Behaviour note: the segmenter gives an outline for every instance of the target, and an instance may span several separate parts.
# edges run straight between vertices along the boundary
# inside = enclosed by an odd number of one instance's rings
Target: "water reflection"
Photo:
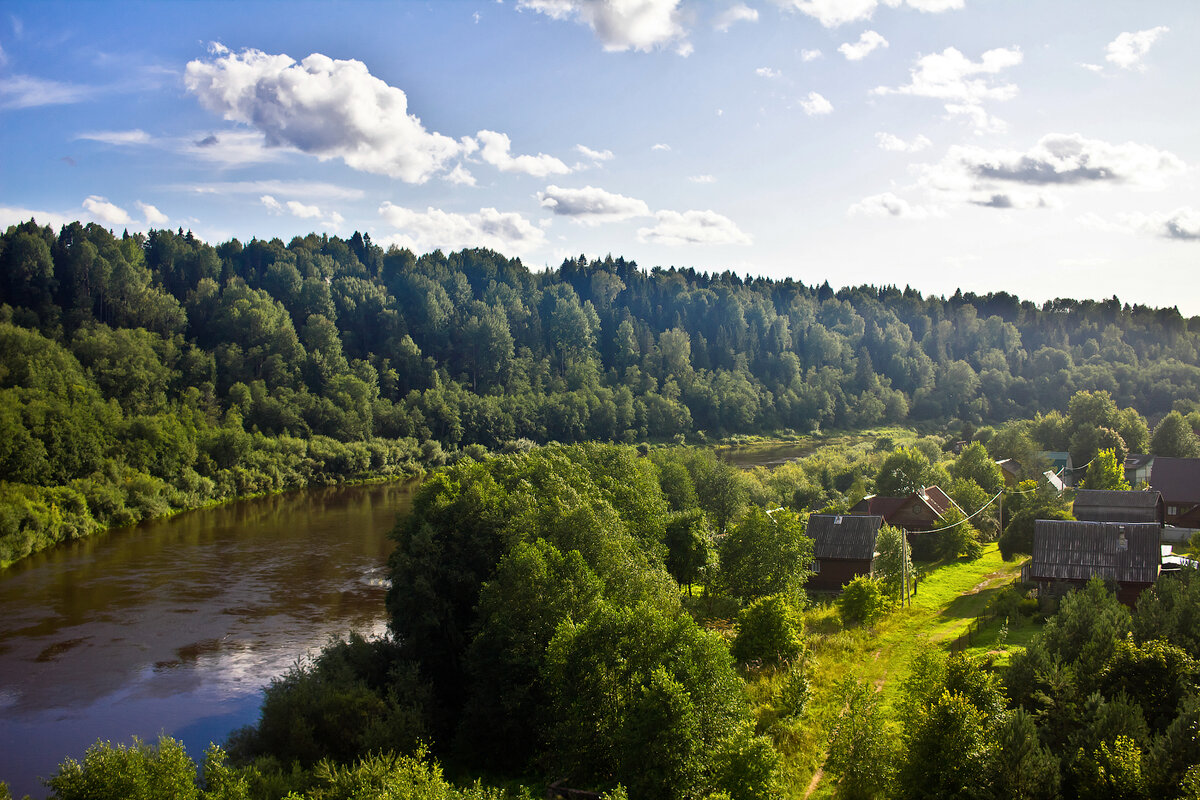
[[[255,719],[261,687],[309,652],[346,630],[383,633],[388,539],[396,514],[409,508],[412,485],[383,484],[305,491],[189,513],[40,553],[0,573],[0,778],[9,782],[15,794],[45,795],[37,778],[49,774],[65,756],[78,757],[97,738],[125,741],[133,734],[152,739],[162,731],[185,739],[194,756],[234,727]]]

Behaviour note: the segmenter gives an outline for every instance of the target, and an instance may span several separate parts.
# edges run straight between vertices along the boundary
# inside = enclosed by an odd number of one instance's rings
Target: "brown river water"
[[[355,630],[368,635],[385,632],[386,559],[392,547],[387,535],[398,514],[409,511],[414,482],[309,490],[235,503],[120,530],[39,553],[0,572],[0,779],[8,782],[15,796],[49,794],[39,779],[53,774],[64,757],[79,758],[97,738],[127,744],[133,735],[153,741],[163,732],[183,741],[197,761],[210,741],[221,743],[231,730],[256,720],[263,686],[334,637]]]

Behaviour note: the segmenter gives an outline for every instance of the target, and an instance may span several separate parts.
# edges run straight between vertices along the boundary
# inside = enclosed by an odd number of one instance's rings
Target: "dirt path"
[[[803,796],[804,800],[806,800],[813,794],[823,778],[823,769],[819,768],[814,774]]]

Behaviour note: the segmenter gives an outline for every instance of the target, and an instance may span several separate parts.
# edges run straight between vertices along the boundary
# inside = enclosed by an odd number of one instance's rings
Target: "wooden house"
[[[1125,477],[1130,486],[1136,488],[1141,484],[1149,484],[1151,471],[1155,456],[1144,454],[1128,454],[1125,459],[1124,466]]]
[[[1160,539],[1161,527],[1156,523],[1136,523],[1060,520],[1036,520],[1032,558],[1023,570],[1023,580],[1037,584],[1041,598],[1056,597],[1082,586],[1094,576],[1116,583],[1118,600],[1127,605],[1133,606],[1141,592],[1152,585],[1158,577],[1161,557]]]
[[[1022,469],[1021,465],[1013,459],[1009,458],[996,461],[995,463],[1000,467],[1005,485],[1010,488],[1016,486],[1020,481],[1020,477]]]
[[[931,530],[936,524],[942,520],[950,509],[958,507],[950,497],[937,486],[929,486],[904,497],[889,497],[870,495],[864,498],[851,508],[850,513],[854,515],[874,515],[882,517],[884,523],[898,527],[910,532],[923,532]]]
[[[1116,522],[1155,523],[1161,527],[1164,523],[1165,506],[1161,493],[1154,491],[1090,490],[1082,489],[1077,491],[1073,506],[1073,516],[1078,520]]]
[[[1183,528],[1200,528],[1200,458],[1181,458],[1155,457],[1151,466],[1150,481],[1151,488],[1161,494],[1165,505],[1165,523]]]
[[[813,574],[808,581],[807,588],[816,591],[838,591],[857,576],[873,574],[876,540],[884,518],[876,515],[836,515],[814,514],[809,517],[807,533],[814,543],[814,557]]]

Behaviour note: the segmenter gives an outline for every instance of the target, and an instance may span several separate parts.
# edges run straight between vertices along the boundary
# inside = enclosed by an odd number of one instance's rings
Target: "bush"
[[[765,664],[794,659],[802,651],[802,621],[798,612],[785,596],[777,594],[757,600],[740,612],[738,618],[739,631],[732,647],[732,652],[736,660],[743,663],[759,659]]]
[[[887,606],[883,592],[878,581],[866,576],[859,576],[846,585],[838,602],[839,612],[844,624],[860,623],[868,624],[883,614]]]

